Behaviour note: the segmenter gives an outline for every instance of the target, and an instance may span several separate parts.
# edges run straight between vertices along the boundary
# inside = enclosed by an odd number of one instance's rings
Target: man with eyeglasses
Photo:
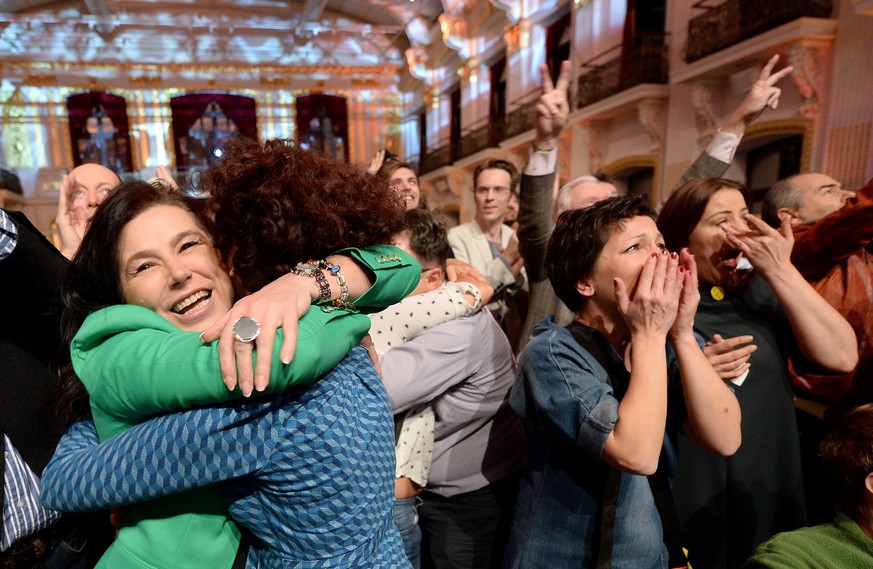
[[[511,192],[518,190],[519,174],[514,165],[505,160],[493,159],[478,166],[474,174],[474,195],[476,207],[475,219],[449,230],[448,238],[455,257],[477,268],[496,291],[492,301],[487,307],[500,322],[509,310],[506,297],[515,294],[521,289],[525,279],[523,261],[518,248],[518,240],[513,230],[504,223]]]

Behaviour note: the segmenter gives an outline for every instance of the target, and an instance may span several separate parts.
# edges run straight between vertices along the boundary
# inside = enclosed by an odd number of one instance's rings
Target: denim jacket
[[[529,456],[517,497],[505,567],[530,569],[540,567],[555,569],[588,567],[593,563],[599,538],[598,521],[606,469],[601,459],[606,440],[617,422],[619,401],[613,396],[613,388],[606,370],[594,357],[579,345],[568,330],[555,324],[551,316],[537,327],[536,335],[520,358],[518,377],[509,403],[523,420],[528,438]],[[621,473],[612,552],[612,567],[634,569],[667,568],[669,561],[660,520],[646,476]],[[675,356],[668,344],[670,386],[667,433],[664,441],[671,481],[676,465],[674,424],[684,412]],[[623,367],[619,355],[611,348],[607,354]]]

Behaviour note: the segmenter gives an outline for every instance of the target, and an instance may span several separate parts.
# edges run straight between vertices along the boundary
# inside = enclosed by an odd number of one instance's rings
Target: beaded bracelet
[[[324,260],[314,261],[310,259],[305,263],[298,263],[290,272],[299,276],[311,277],[314,278],[319,289],[320,298],[319,302],[329,302],[331,295],[330,285],[322,271],[323,267],[326,263]]]
[[[348,302],[349,296],[349,288],[345,278],[341,272],[341,266],[328,263],[327,262],[325,268],[329,270],[330,274],[336,278],[338,286],[340,287],[340,297],[332,302],[332,306],[326,308],[334,309],[339,308],[356,309],[355,304]]]
[[[320,298],[317,302],[326,313],[339,308],[356,309],[355,304],[348,302],[349,294],[349,288],[345,278],[341,272],[341,266],[329,263],[325,260],[310,260],[305,263],[298,264],[291,272],[301,276],[307,276],[315,278],[320,294]],[[331,301],[331,295],[330,286],[322,271],[326,270],[335,278],[340,289],[340,298]]]

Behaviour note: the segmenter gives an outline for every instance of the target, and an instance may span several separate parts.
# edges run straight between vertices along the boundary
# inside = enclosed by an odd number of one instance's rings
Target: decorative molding
[[[823,90],[821,83],[821,72],[819,66],[819,49],[798,43],[789,47],[787,51],[788,64],[794,66],[794,71],[789,75],[792,82],[803,101],[798,110],[800,116],[806,119],[813,119],[817,117],[821,108],[819,93]]]
[[[796,119],[788,119],[756,122],[745,131],[743,139],[749,141],[759,137],[779,135],[803,134],[800,164],[800,172],[806,172],[810,171],[815,124],[815,120]]]
[[[608,177],[614,177],[626,170],[634,168],[653,168],[652,194],[649,197],[650,205],[653,206],[658,203],[660,196],[660,159],[654,155],[631,155],[617,160],[606,165],[601,169],[602,173]]]
[[[491,5],[495,8],[505,13],[507,18],[514,24],[518,21],[521,11],[522,0],[489,0]]]
[[[737,61],[750,60],[766,61],[775,53],[781,52],[788,46],[799,41],[809,44],[829,44],[834,41],[838,20],[804,17],[782,25],[774,29],[707,56],[690,64],[681,64],[670,66],[670,80],[672,84],[684,83],[698,79],[728,74]]]
[[[714,106],[714,102],[718,97],[718,92],[723,86],[723,82],[711,80],[699,80],[693,82],[690,87],[690,103],[695,112],[698,135],[698,143],[702,146],[706,146],[715,134],[719,118]]]
[[[58,78],[57,75],[27,75],[22,79],[22,84],[26,86],[49,87],[57,86],[58,82]]]
[[[591,122],[586,125],[588,130],[587,145],[589,152],[589,171],[594,172],[601,170],[604,166],[604,160],[608,143],[609,121],[601,121],[597,120]]]
[[[142,76],[130,77],[129,79],[131,87],[136,88],[157,88],[161,86],[162,82],[162,76],[150,76],[144,75]],[[265,82],[266,78],[261,78],[261,85],[266,87]]]
[[[873,0],[851,0],[854,5],[855,13],[859,15],[873,16]]]
[[[464,59],[469,57],[467,41],[468,36],[466,19],[463,14],[459,14],[441,13],[438,18],[443,42],[446,46],[455,51]]]
[[[661,151],[666,129],[666,105],[664,100],[659,98],[651,98],[640,101],[637,106],[639,123],[650,137],[652,143],[650,151],[656,153]]]
[[[507,26],[504,32],[504,41],[506,45],[507,56],[510,56],[529,46],[530,38],[530,21],[525,18],[521,18],[516,24]]]

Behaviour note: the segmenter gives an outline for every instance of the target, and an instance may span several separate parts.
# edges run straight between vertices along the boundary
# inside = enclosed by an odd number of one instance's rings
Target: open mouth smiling
[[[211,298],[212,291],[208,290],[199,290],[178,302],[172,306],[171,311],[182,315],[197,311],[207,305]]]

